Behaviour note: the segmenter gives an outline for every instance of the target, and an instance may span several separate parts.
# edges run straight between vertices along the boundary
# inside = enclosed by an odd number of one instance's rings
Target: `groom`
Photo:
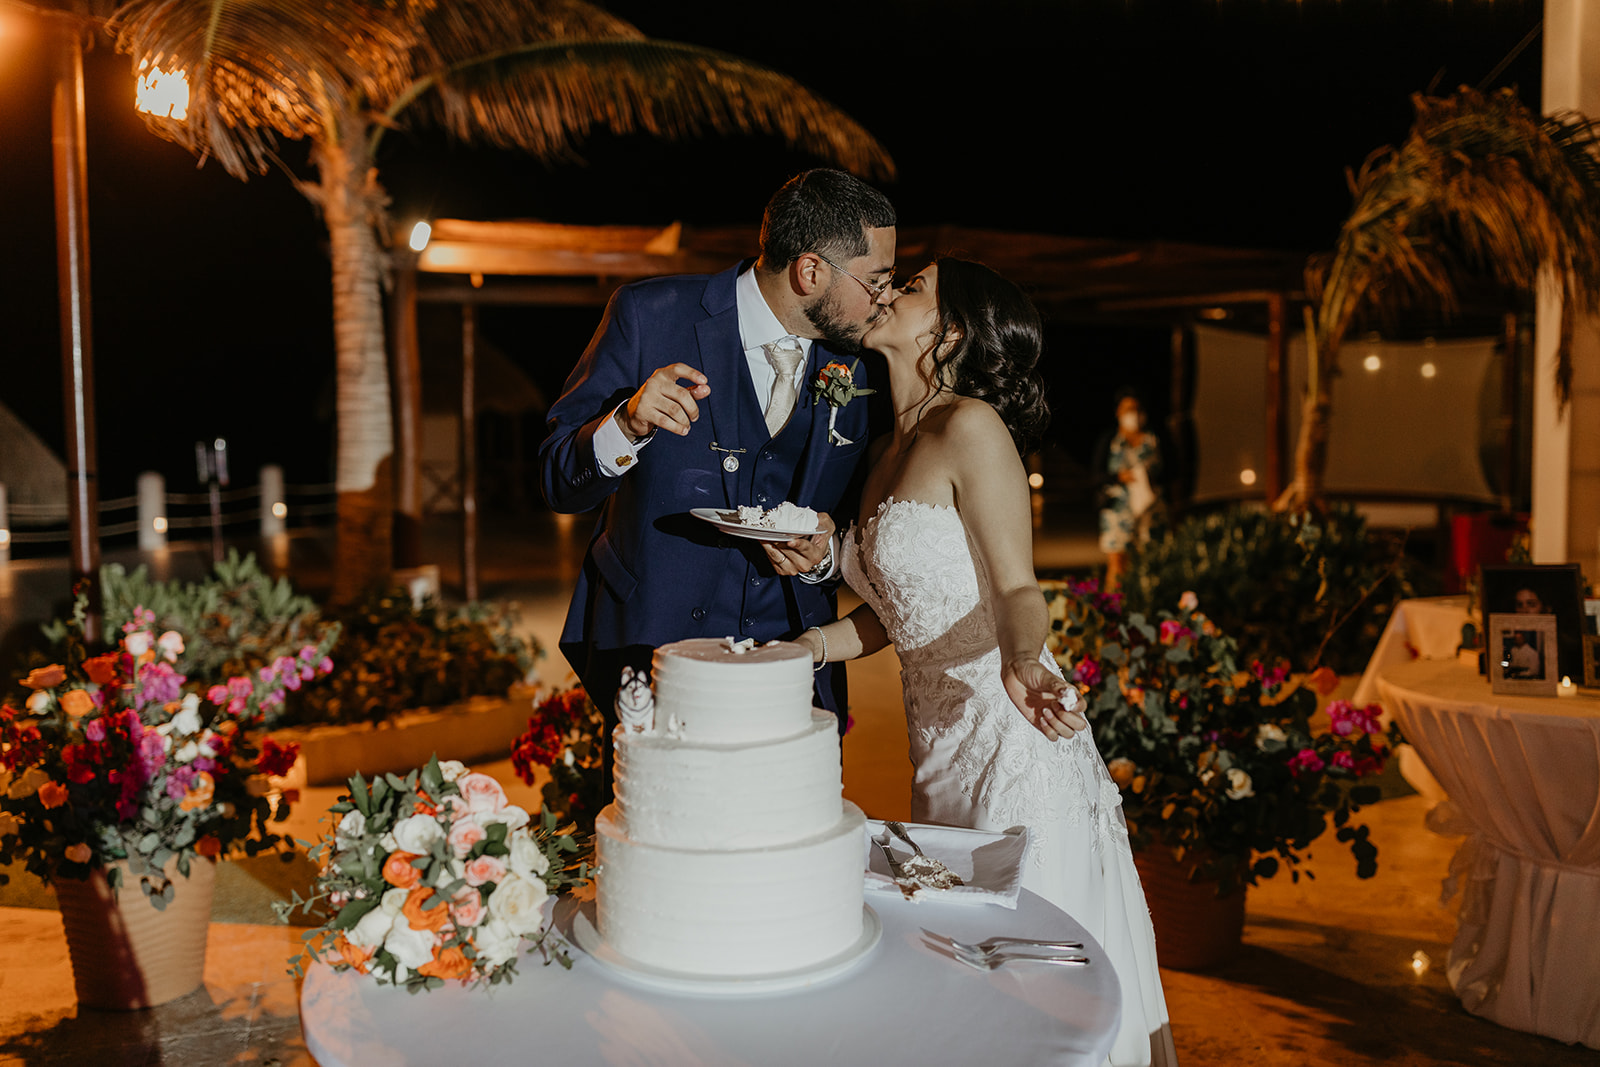
[[[560,640],[560,648],[606,718],[605,779],[609,795],[614,697],[623,667],[648,668],[655,646],[689,637],[753,637],[759,642],[788,637],[835,618],[833,522],[825,518],[822,535],[775,544],[730,538],[688,514],[692,508],[774,507],[786,500],[825,514],[854,509],[869,431],[864,398],[840,407],[830,436],[828,403],[813,400],[809,386],[830,361],[851,365],[863,335],[892,297],[896,215],[885,196],[844,172],[817,168],[794,177],[773,196],[763,217],[759,257],[716,274],[649,279],[621,287],[549,415],[549,435],[540,450],[542,490],[553,511],[572,514],[602,505]],[[844,719],[845,681],[842,665],[817,672],[815,700]],[[856,385],[866,386],[864,367],[856,367]]]

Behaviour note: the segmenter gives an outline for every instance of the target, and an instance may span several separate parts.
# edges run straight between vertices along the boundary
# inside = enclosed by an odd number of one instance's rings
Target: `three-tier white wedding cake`
[[[834,714],[812,708],[811,658],[800,645],[694,639],[664,646],[655,652],[653,726],[647,716],[626,716],[615,734],[615,800],[597,818],[597,926],[600,936],[618,955],[650,967],[687,975],[756,976],[803,970],[849,950],[863,935],[863,814],[842,796],[839,735]]]

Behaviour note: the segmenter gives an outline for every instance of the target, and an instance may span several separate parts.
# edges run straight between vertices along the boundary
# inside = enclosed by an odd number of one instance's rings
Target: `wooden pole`
[[[395,444],[396,495],[393,528],[393,549],[397,568],[412,568],[421,565],[421,531],[422,509],[420,477],[421,423],[421,398],[420,358],[417,321],[417,280],[414,255],[407,250],[399,252],[391,307],[389,335],[392,341],[392,374],[396,433]]]
[[[478,568],[477,553],[478,525],[477,506],[478,502],[475,387],[475,370],[476,310],[474,305],[464,304],[462,308],[462,349],[461,472],[463,525],[462,532],[462,566],[465,600],[472,601],[478,600]]]
[[[56,222],[59,305],[67,461],[70,565],[73,584],[83,583],[89,599],[85,638],[94,645],[100,643],[100,615],[97,462],[95,427],[86,174],[85,113],[81,29],[77,22],[61,19],[50,26],[53,82],[52,101],[52,145]]]
[[[1498,421],[1503,443],[1501,462],[1500,509],[1509,514],[1520,509],[1524,489],[1520,475],[1523,454],[1520,385],[1522,377],[1522,352],[1519,334],[1519,317],[1514,311],[1504,314],[1501,400]]]
[[[1288,469],[1287,380],[1286,368],[1287,330],[1286,326],[1287,300],[1283,293],[1273,293],[1267,298],[1268,326],[1266,361],[1266,454],[1264,485],[1264,496],[1269,502],[1277,500],[1286,486]]]

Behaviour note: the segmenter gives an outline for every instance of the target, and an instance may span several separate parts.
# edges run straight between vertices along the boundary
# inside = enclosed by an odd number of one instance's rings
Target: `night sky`
[[[1349,204],[1345,170],[1407,133],[1412,92],[1481,82],[1541,19],[1540,0],[930,0],[757,6],[748,0],[619,0],[607,6],[653,36],[702,44],[763,62],[788,73],[857,117],[888,147],[901,172],[888,191],[906,227],[946,223],[1023,231],[1312,251],[1330,246]],[[133,110],[130,65],[103,45],[87,57],[91,265],[102,496],[129,495],[139,469],[166,470],[171,491],[193,490],[192,441],[223,433],[242,472],[275,459],[294,483],[331,480],[332,308],[324,234],[309,205],[278,171],[241,183],[147,132]],[[509,152],[472,150],[423,133],[387,138],[380,171],[401,221],[422,215],[591,223],[756,223],[767,196],[791,174],[817,163],[764,138],[673,144],[600,135],[582,147],[586,165],[550,167]],[[62,435],[47,77],[29,18],[0,7],[0,324],[0,399],[57,449]],[[1165,363],[1165,334],[1060,329],[1049,334],[1058,445],[1085,455],[1115,388],[1127,376],[1158,390]],[[547,391],[557,390],[599,316],[591,309],[486,312],[482,329]],[[1537,39],[1497,79],[1537,107],[1541,43]],[[284,162],[305,175],[303,147],[285,145]]]

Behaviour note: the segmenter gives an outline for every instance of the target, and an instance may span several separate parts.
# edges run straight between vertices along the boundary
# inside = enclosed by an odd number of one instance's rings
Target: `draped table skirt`
[[[1600,699],[1585,693],[1556,699],[1492,694],[1488,681],[1464,663],[1420,660],[1386,666],[1377,681],[1378,697],[1450,797],[1429,815],[1430,826],[1443,832],[1467,834],[1444,883],[1445,899],[1461,894],[1457,934],[1450,951],[1446,974],[1468,1011],[1509,1027],[1600,1049],[1600,851]]]

